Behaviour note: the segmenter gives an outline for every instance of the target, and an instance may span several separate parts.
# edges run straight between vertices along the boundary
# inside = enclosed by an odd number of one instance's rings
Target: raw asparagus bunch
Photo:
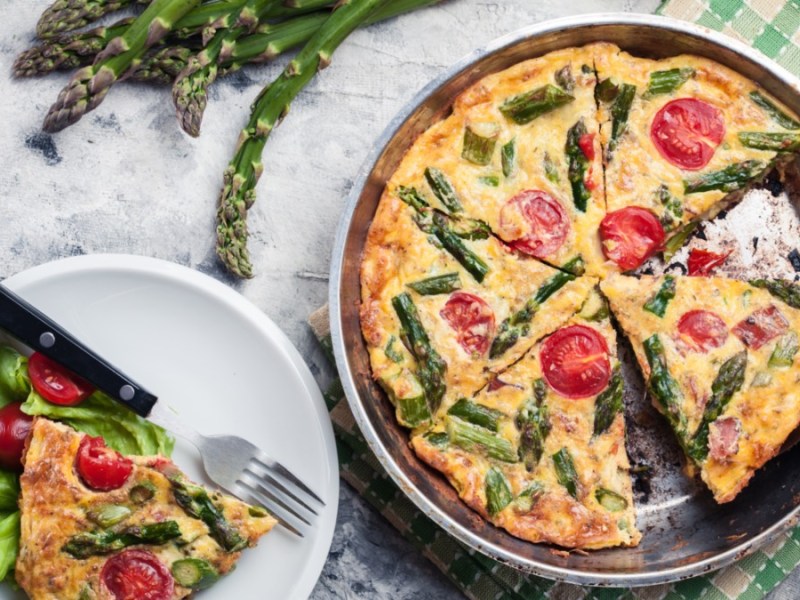
[[[385,4],[388,0],[343,0],[326,21],[275,81],[264,89],[255,101],[249,122],[241,133],[235,154],[224,174],[224,178],[217,216],[217,253],[225,265],[236,275],[248,278],[253,276],[247,245],[247,234],[246,215],[255,200],[255,186],[263,171],[261,156],[268,137],[272,130],[287,113],[291,102],[312,78],[317,71],[329,65],[334,51],[352,31],[365,21],[373,10]]]
[[[79,120],[85,113],[95,108],[102,102],[111,86],[140,61],[144,52],[165,37],[179,19],[199,4],[200,0],[153,0],[152,4],[127,28],[123,35],[113,39],[97,57],[94,63],[77,71],[70,82],[61,93],[45,119],[43,129],[48,132],[56,132]]]
[[[39,38],[48,38],[81,28],[97,20],[105,15],[119,10],[133,4],[148,4],[151,0],[56,0],[51,6],[46,9],[40,18],[36,30]]]

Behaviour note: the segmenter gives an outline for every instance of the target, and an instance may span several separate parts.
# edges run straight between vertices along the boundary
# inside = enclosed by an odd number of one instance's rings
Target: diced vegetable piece
[[[579,311],[579,316],[584,319],[589,321],[596,322],[600,321],[609,317],[609,309],[608,304],[603,296],[594,289],[589,295]]]
[[[449,437],[447,433],[443,432],[430,432],[423,435],[424,439],[434,446],[440,447],[446,447],[449,442]]]
[[[254,505],[250,505],[248,508],[248,516],[255,518],[264,518],[269,516],[269,512],[265,509],[263,507]]]
[[[409,287],[421,295],[434,295],[450,293],[462,288],[459,273],[455,272],[439,275],[414,282],[408,284]]]
[[[458,212],[462,210],[462,206],[452,184],[444,172],[434,167],[427,167],[424,173],[425,177],[435,196],[438,198],[448,211],[453,212]]]
[[[499,129],[497,125],[493,123],[473,123],[466,126],[463,139],[462,158],[475,164],[483,166],[491,162],[499,133]]]
[[[627,127],[629,115],[636,92],[636,86],[629,84],[621,84],[619,93],[615,99],[611,108],[612,122],[612,127],[611,134],[606,154],[607,160],[611,157]]]
[[[560,484],[565,487],[570,495],[577,499],[579,482],[573,459],[568,449],[565,447],[556,452],[552,457],[557,478]]]
[[[385,345],[384,353],[388,359],[395,363],[401,363],[403,360],[403,355],[401,351],[396,347],[398,341],[396,337],[392,335],[387,342],[386,347]]]
[[[220,574],[206,561],[201,559],[191,558],[187,558],[178,560],[172,563],[171,570],[173,576],[178,584],[184,587],[196,590],[206,589],[218,581]]]
[[[767,371],[760,371],[755,374],[751,383],[752,387],[764,387],[768,386],[772,383],[773,379],[772,374]]]
[[[588,134],[589,133],[582,118],[568,130],[565,152],[568,162],[568,176],[571,186],[574,206],[582,213],[586,211],[588,201],[591,197],[591,193],[586,184],[586,177],[590,163],[580,146],[581,137]]]
[[[669,303],[675,296],[676,290],[676,282],[674,277],[670,275],[666,275],[662,284],[656,294],[644,304],[643,309],[659,317],[663,318]]]
[[[745,147],[762,150],[781,152],[797,152],[800,148],[800,133],[768,132],[740,132],[738,135],[739,140]]]
[[[664,244],[663,257],[666,262],[669,262],[677,252],[685,243],[694,231],[699,227],[700,223],[697,221],[692,221],[677,228],[669,239]]]
[[[544,492],[545,488],[543,484],[537,481],[535,481],[522,492],[517,497],[514,501],[515,511],[522,513],[530,512]]]
[[[695,69],[688,67],[683,68],[675,68],[667,70],[651,72],[648,87],[644,95],[645,99],[658,95],[671,93],[677,90],[687,81],[695,75]]]
[[[559,87],[568,93],[573,91],[575,84],[575,80],[572,74],[571,64],[567,64],[555,73],[554,78]]]
[[[446,420],[446,427],[450,443],[470,452],[476,452],[500,461],[512,463],[517,461],[517,453],[510,441],[482,427],[448,416]]]
[[[623,398],[624,384],[619,365],[614,370],[609,386],[595,398],[595,413],[593,431],[595,436],[603,434],[612,424],[617,414],[621,413],[623,409]]]
[[[489,430],[497,433],[499,422],[505,415],[501,412],[471,401],[465,398],[461,398],[448,410],[448,414]]]
[[[508,178],[514,175],[517,169],[517,153],[516,138],[515,137],[501,147],[501,160],[502,170],[504,177]]]
[[[772,119],[785,129],[794,130],[800,129],[800,123],[781,110],[777,105],[764,95],[758,91],[755,90],[750,93],[750,99],[768,113]]]
[[[624,511],[628,506],[628,502],[623,496],[605,488],[597,488],[595,492],[595,497],[600,504],[607,510],[614,512]]]
[[[498,187],[500,184],[500,178],[496,175],[490,175],[484,176],[479,177],[479,181],[483,184],[490,187]]]
[[[117,524],[129,517],[132,513],[131,509],[126,506],[118,504],[105,504],[100,506],[94,507],[87,512],[87,518],[96,524],[105,529]]]
[[[547,407],[538,398],[533,402],[527,402],[520,410],[516,418],[516,426],[520,432],[519,451],[519,459],[525,466],[528,471],[533,471],[538,464],[544,451],[544,443],[551,429]],[[543,385],[544,380],[536,380]]]
[[[508,506],[513,501],[513,496],[508,482],[502,472],[494,466],[488,470],[485,479],[485,490],[487,501],[487,510],[491,516],[494,516]]]
[[[770,367],[787,367],[793,364],[795,356],[800,348],[800,344],[798,340],[798,335],[794,332],[790,332],[779,339],[771,355],[768,363]]]
[[[557,167],[547,152],[545,152],[543,161],[544,163],[545,175],[548,180],[554,183],[559,183],[560,179]]]
[[[551,84],[547,85],[506,99],[499,108],[500,112],[508,119],[519,125],[525,124],[549,112],[574,101],[574,96]]]
[[[618,81],[612,76],[601,81],[595,88],[595,97],[597,101],[607,103],[614,101],[616,99],[620,92],[621,87]]]
[[[767,166],[762,160],[749,160],[731,165],[721,170],[701,175],[694,179],[684,181],[685,194],[699,193],[714,190],[729,192],[740,189],[763,174]]]

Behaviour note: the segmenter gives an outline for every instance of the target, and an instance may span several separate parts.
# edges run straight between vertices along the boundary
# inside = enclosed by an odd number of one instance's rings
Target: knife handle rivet
[[[119,395],[121,399],[127,401],[132,400],[135,394],[135,390],[131,385],[125,384],[120,388]]]
[[[53,333],[48,331],[41,334],[39,338],[39,342],[42,347],[47,348],[51,348],[55,343],[56,339]]]

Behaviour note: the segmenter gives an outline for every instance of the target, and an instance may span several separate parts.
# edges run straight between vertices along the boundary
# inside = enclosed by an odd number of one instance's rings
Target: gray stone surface
[[[290,116],[274,133],[265,153],[265,173],[258,188],[258,201],[250,214],[251,250],[257,276],[246,283],[233,280],[220,269],[213,252],[215,207],[222,173],[253,100],[262,84],[278,74],[283,61],[239,73],[213,86],[201,137],[195,140],[181,134],[174,119],[168,90],[124,84],[115,87],[100,108],[66,131],[51,137],[40,132],[41,121],[67,76],[15,82],[9,75],[13,55],[33,41],[34,24],[49,0],[0,0],[0,159],[0,200],[3,218],[0,227],[0,278],[50,260],[75,254],[110,252],[141,254],[166,259],[200,270],[236,288],[279,324],[308,360],[323,387],[332,375],[306,325],[306,317],[326,300],[329,259],[336,225],[352,179],[383,127],[420,87],[471,49],[524,25],[556,17],[596,11],[653,11],[659,0],[451,0],[440,6],[358,32],[337,52],[333,66],[315,80],[292,107]],[[328,562],[312,597],[319,600],[339,598],[392,599],[459,598],[460,594],[380,517],[347,487],[342,487],[339,522]],[[795,576],[772,595],[772,600],[800,598]]]

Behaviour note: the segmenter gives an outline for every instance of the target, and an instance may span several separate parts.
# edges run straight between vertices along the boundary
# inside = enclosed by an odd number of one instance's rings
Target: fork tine
[[[262,464],[264,469],[271,469],[275,471],[285,479],[297,486],[301,490],[321,504],[325,507],[325,502],[305,484],[287,469],[275,460],[270,458],[264,452],[258,452],[255,456],[251,457],[251,461]]]
[[[248,465],[245,470],[256,478],[256,479],[265,480],[270,484],[270,486],[275,488],[304,508],[316,516],[318,513],[300,498],[272,476],[257,463],[255,461],[251,461],[255,465]]]
[[[240,476],[238,482],[247,487],[256,495],[262,496],[280,507],[281,509],[307,525],[311,525],[311,523],[283,500],[254,478],[252,482]],[[242,476],[250,474],[245,471]]]
[[[254,492],[240,483],[235,486],[237,497],[251,504],[258,505],[266,509],[269,513],[279,524],[292,533],[304,539],[304,534],[292,525],[276,511],[269,501],[266,502]]]

